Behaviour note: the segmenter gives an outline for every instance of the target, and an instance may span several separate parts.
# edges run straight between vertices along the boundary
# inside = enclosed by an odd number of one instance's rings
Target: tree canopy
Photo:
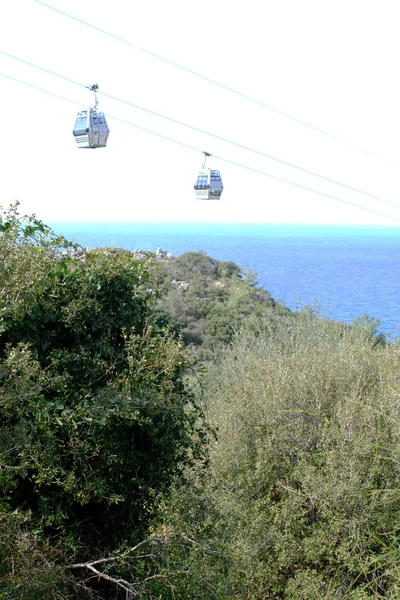
[[[3,213],[0,223],[0,509],[5,524],[12,530],[10,523],[19,524],[18,535],[0,548],[0,571],[10,569],[10,543],[18,544],[19,535],[37,535],[46,543],[51,540],[62,544],[65,553],[76,559],[95,556],[120,545],[127,538],[145,532],[158,495],[167,489],[172,479],[196,453],[202,430],[198,426],[199,412],[183,381],[185,362],[182,343],[166,328],[153,328],[151,314],[152,296],[149,292],[149,272],[141,261],[133,260],[130,255],[103,251],[90,255],[55,234],[35,217],[21,217],[16,206]]]

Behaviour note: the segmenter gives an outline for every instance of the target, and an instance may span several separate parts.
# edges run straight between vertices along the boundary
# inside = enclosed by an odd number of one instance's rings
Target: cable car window
[[[84,117],[78,117],[76,121],[75,128],[76,129],[84,129],[86,126],[87,119],[86,116]]]

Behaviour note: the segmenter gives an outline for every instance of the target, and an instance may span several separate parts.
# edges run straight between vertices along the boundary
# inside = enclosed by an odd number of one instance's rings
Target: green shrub
[[[196,574],[207,571],[207,581],[219,587],[218,599],[232,596],[248,600],[263,600],[267,598],[296,599],[400,598],[400,498],[399,487],[400,417],[400,348],[377,343],[369,328],[351,327],[308,314],[299,314],[259,330],[258,335],[242,331],[220,361],[208,372],[204,394],[209,423],[217,432],[217,441],[211,445],[208,471],[196,477],[189,475],[186,488],[180,488],[180,517],[173,517],[175,531],[180,529],[206,547],[214,548],[221,558],[212,571],[203,559],[196,563]]]
[[[0,508],[4,519],[12,521],[15,514],[22,514],[23,522],[15,539],[1,541],[13,549],[13,561],[7,563],[9,569],[20,560],[21,538],[37,549],[61,546],[64,564],[105,554],[145,534],[159,496],[167,490],[173,477],[196,456],[204,437],[198,425],[199,413],[184,383],[185,360],[182,343],[167,329],[152,326],[152,295],[148,293],[150,275],[142,262],[133,260],[129,254],[103,251],[90,255],[69,244],[33,217],[20,218],[15,206],[1,218],[0,254],[4,261],[0,264]],[[6,569],[2,582],[10,581],[10,571]],[[21,582],[14,581],[9,589],[17,590]],[[52,573],[62,565],[56,562]]]

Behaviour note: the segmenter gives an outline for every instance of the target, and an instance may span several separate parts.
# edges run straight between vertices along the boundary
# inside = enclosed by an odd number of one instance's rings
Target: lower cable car
[[[73,131],[78,148],[95,148],[106,147],[109,131],[104,113],[97,110],[97,104],[98,104],[96,92],[98,88],[97,84],[90,87],[89,89],[93,91],[95,95],[95,106],[86,110],[79,111],[77,115],[75,125]]]
[[[212,155],[203,151],[204,159],[202,168],[199,172],[194,187],[196,195],[196,199],[201,200],[219,200],[223,190],[223,186],[220,172],[206,167],[207,158]]]

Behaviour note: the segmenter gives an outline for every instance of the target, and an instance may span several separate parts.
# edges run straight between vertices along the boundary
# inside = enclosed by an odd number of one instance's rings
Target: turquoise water
[[[324,313],[347,323],[364,314],[381,320],[380,331],[394,335],[400,325],[400,228],[388,227],[251,224],[140,223],[52,223],[53,229],[85,247],[97,247],[111,245],[132,250],[137,248],[155,251],[159,246],[175,255],[188,251],[203,250],[209,255],[220,260],[231,260],[243,267],[248,266],[257,272],[259,284],[269,291],[274,298],[283,302],[291,309],[295,309],[299,299],[301,304],[314,304],[316,298]]]

